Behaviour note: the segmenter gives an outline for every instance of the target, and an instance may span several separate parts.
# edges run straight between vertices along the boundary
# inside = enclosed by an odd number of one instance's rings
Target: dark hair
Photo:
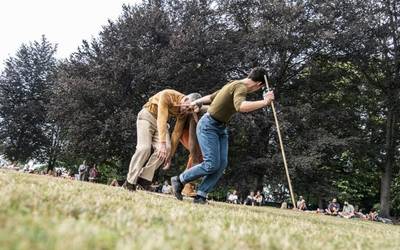
[[[264,75],[268,76],[267,75],[267,70],[261,67],[256,67],[254,68],[253,68],[248,76],[248,78],[256,82],[260,82],[265,83]]]

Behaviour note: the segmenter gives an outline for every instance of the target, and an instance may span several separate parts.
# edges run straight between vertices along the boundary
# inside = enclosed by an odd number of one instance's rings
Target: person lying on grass
[[[189,114],[192,114],[195,110],[189,104],[201,97],[198,93],[191,94],[186,96],[178,91],[168,89],[162,91],[151,97],[137,116],[137,141],[136,150],[131,160],[127,177],[126,188],[131,191],[135,191],[137,186],[138,179],[140,178],[150,183],[154,176],[155,171],[164,163],[164,169],[170,168],[171,156],[175,153],[184,125]],[[170,140],[168,129],[168,119],[171,117],[176,118],[175,126]],[[155,151],[152,153],[152,148]]]
[[[179,200],[183,199],[181,192],[185,184],[201,178],[203,179],[197,190],[197,194],[194,200],[194,203],[206,204],[207,193],[211,192],[223,173],[228,164],[228,134],[227,125],[234,114],[238,112],[251,112],[265,107],[271,104],[274,99],[274,93],[271,91],[264,95],[264,99],[257,101],[246,101],[247,94],[260,90],[265,84],[264,75],[266,75],[266,70],[259,67],[253,69],[250,73],[247,78],[230,82],[214,93],[199,99],[191,104],[196,105],[211,104],[207,112],[200,120],[197,127],[197,135],[203,156],[203,162],[185,171],[179,175],[171,178],[171,183],[175,197]]]

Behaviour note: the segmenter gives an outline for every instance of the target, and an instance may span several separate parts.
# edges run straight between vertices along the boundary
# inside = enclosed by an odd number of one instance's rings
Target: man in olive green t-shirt
[[[257,67],[253,69],[247,77],[241,80],[233,81],[225,85],[218,91],[212,94],[199,99],[190,105],[211,104],[207,112],[200,120],[197,127],[197,136],[203,156],[203,162],[191,168],[186,170],[178,176],[172,177],[171,182],[176,199],[182,200],[182,196],[181,192],[184,185],[199,178],[204,177],[200,185],[197,190],[197,195],[194,200],[195,203],[204,204],[208,193],[212,191],[227,165],[228,161],[228,133],[226,125],[234,114],[238,112],[250,112],[268,106],[275,99],[272,90],[265,95],[263,100],[255,101],[246,101],[247,94],[254,92],[262,88],[265,84],[264,75],[266,75],[265,69]]]

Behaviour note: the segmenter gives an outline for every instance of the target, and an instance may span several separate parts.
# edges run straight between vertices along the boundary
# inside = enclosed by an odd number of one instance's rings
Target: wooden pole
[[[276,111],[274,106],[274,102],[272,100],[271,105],[276,125],[279,141],[284,165],[288,183],[290,194],[293,204],[294,208],[296,208],[296,203],[294,197],[293,189],[292,188],[291,181],[287,164],[284,148],[282,139],[280,131],[279,123],[277,117]],[[269,85],[268,82],[266,75],[264,75],[264,77],[266,85],[268,91],[270,91]]]

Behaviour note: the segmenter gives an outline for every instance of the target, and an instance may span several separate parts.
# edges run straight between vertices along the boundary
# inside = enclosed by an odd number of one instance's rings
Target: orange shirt
[[[173,132],[171,136],[171,156],[175,153],[179,140],[182,134],[183,129],[186,121],[187,115],[181,114],[180,111],[180,103],[182,99],[185,95],[177,91],[168,89],[162,91],[151,97],[147,103],[143,106],[157,119],[157,128],[159,135],[160,142],[166,142],[166,136],[168,128],[167,123],[169,118],[172,117],[176,118],[175,126]]]

